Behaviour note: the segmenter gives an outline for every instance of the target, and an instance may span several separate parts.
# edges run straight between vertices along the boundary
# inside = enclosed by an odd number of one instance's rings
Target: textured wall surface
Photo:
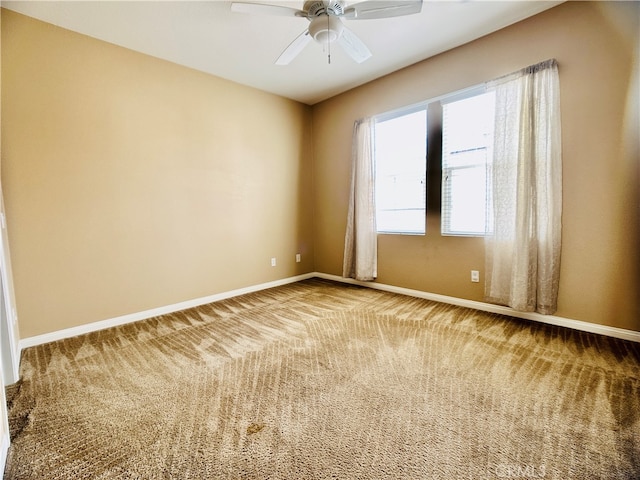
[[[312,246],[310,120],[309,107],[90,38],[4,10],[2,17],[2,53],[3,175],[21,331],[23,338],[313,271]],[[303,262],[295,263],[295,253],[301,253]],[[278,258],[277,267],[271,267],[270,257]]]

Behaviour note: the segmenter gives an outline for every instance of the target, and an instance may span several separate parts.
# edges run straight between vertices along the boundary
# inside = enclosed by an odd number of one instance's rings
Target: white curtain
[[[375,194],[374,138],[374,120],[369,118],[356,121],[354,126],[352,146],[352,169],[351,186],[345,243],[343,270],[343,276],[365,281],[374,280],[377,276],[377,244]]]
[[[488,83],[488,88],[496,92],[496,114],[493,164],[492,169],[492,230],[486,237],[486,267],[485,294],[487,301],[509,306],[520,311],[535,311],[549,315],[556,311],[559,279],[561,240],[562,178],[560,106],[558,68],[555,60],[549,60]]]

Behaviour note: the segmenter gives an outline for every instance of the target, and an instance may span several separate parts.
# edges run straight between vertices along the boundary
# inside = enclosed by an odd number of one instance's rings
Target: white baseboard
[[[292,277],[233,290],[161,307],[90,323],[49,333],[21,339],[19,343],[20,351],[26,348],[72,337],[134,322],[187,309],[249,293],[296,282],[318,276],[314,273],[310,273]]]
[[[234,297],[315,277],[345,283],[396,293],[488,312],[502,314],[549,324],[632,341],[640,342],[640,332],[550,315],[544,315],[537,313],[519,312],[507,307],[469,300],[400,287],[373,282],[362,282],[334,275],[317,272],[305,274],[225,292],[183,302],[78,326],[41,335],[20,339],[19,350],[30,347],[138,321]]]
[[[508,307],[431,293],[383,284],[375,282],[364,282],[329,274],[315,273],[315,277],[387,291],[454,305],[471,308],[492,313],[496,313],[539,322],[612,337],[636,342],[640,342],[640,332],[621,328],[603,325],[551,315],[545,315],[533,312],[520,312]]]

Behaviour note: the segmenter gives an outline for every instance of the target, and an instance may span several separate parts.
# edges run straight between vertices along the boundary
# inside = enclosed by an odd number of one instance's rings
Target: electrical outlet
[[[480,281],[479,278],[479,271],[475,270],[471,270],[471,282],[477,283]]]
[[[297,253],[295,257],[296,262],[299,263],[301,262],[301,254],[299,253]]]
[[[271,260],[271,266],[274,267],[275,267],[277,263],[276,261],[276,257],[272,257]]]

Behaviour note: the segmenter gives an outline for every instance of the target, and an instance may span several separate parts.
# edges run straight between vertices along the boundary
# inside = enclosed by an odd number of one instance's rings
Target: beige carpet
[[[22,383],[8,389],[12,442],[5,479],[492,479],[502,478],[589,479],[640,479],[640,345],[363,288],[350,287],[315,279],[219,302],[187,311],[29,349],[22,354]]]

